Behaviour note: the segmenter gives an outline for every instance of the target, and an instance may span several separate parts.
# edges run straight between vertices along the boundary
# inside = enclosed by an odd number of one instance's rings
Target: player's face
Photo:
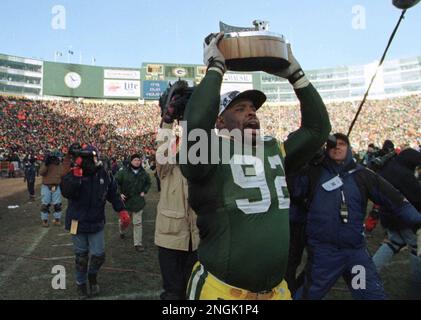
[[[225,110],[222,116],[223,127],[228,130],[239,129],[246,135],[250,134],[252,137],[252,141],[254,142],[258,133],[258,130],[260,130],[260,124],[259,120],[256,115],[256,109],[253,103],[249,100],[240,100]]]
[[[340,139],[337,139],[337,143],[335,148],[332,148],[328,150],[328,154],[330,158],[338,163],[339,163],[343,162],[346,158],[348,149],[348,144],[344,141]]]

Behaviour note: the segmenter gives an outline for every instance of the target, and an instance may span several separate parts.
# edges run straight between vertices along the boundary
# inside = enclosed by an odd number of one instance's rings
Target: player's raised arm
[[[192,164],[191,159],[187,156],[187,164],[182,164],[181,169],[184,176],[189,179],[195,180],[199,180],[203,178],[209,173],[212,168],[210,162],[211,152],[210,148],[211,138],[211,133],[214,129],[216,120],[218,115],[220,99],[220,92],[223,76],[226,70],[225,59],[217,47],[218,42],[223,38],[222,32],[207,43],[206,38],[204,45],[204,62],[207,66],[207,72],[205,76],[193,93],[186,107],[184,118],[187,123],[187,138],[193,129],[202,129],[207,133],[208,141],[201,141],[206,144],[208,156],[208,163]],[[187,141],[187,153],[191,147],[197,143],[197,141]]]
[[[292,54],[291,48],[288,44],[289,59],[291,63],[289,67],[280,71],[268,70],[267,72],[286,79],[291,83],[300,102],[301,118],[301,125],[299,129],[291,134],[288,139],[284,142],[284,147],[286,154],[286,169],[289,171],[294,171],[298,169],[303,165],[309,161],[326,140],[331,130],[329,118],[326,108],[319,94],[307,78],[300,65]]]

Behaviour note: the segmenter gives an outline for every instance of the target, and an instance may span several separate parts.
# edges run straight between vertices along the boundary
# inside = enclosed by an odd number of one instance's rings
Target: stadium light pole
[[[67,61],[68,60],[67,62],[70,63],[70,55],[73,55],[72,45],[69,45],[67,53],[67,59],[68,57]]]
[[[54,56],[54,62],[57,62],[57,57],[60,56],[61,57],[62,56],[62,52],[60,51],[55,51]]]

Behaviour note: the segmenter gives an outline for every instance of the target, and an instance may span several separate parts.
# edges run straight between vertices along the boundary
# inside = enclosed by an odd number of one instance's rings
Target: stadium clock
[[[72,72],[70,72],[66,74],[64,79],[65,83],[69,88],[74,89],[78,88],[81,84],[81,77],[78,73]]]

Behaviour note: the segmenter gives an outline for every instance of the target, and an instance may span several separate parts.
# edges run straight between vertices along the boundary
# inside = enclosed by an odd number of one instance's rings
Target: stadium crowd
[[[421,113],[419,112],[421,104],[421,95],[412,95],[410,96],[377,100],[369,100],[365,103],[350,137],[353,142],[353,148],[355,152],[364,153],[371,142],[380,147],[385,139],[389,139],[395,142],[395,144],[401,148],[408,145],[414,148],[418,149],[421,142],[421,129],[419,125],[421,122]],[[284,140],[290,132],[299,127],[299,116],[296,105],[282,106],[273,108],[266,105],[259,110],[260,119],[266,135],[271,135]],[[333,132],[347,132],[350,125],[358,109],[359,102],[337,102],[333,103],[326,103],[330,118]],[[288,122],[279,120],[288,119]],[[283,125],[278,127],[278,123]]]
[[[160,121],[159,108],[155,105],[150,106],[126,103],[87,103],[71,101],[49,101],[31,100],[16,98],[0,97],[0,150],[4,157],[21,157],[30,153],[42,158],[46,151],[56,149],[65,153],[68,145],[76,141],[85,141],[94,145],[103,153],[111,157],[121,158],[140,150],[146,155],[152,155],[154,147],[154,137]]]
[[[102,154],[122,160],[140,150],[145,157],[154,155],[155,138],[160,119],[160,111],[157,105],[145,105],[137,103],[97,103],[68,100],[30,100],[23,98],[0,96],[0,160],[20,161],[28,154],[35,154],[40,160],[47,151],[57,149],[65,153],[68,145],[76,141],[85,141],[96,146]],[[392,98],[380,100],[367,100],[351,135],[354,153],[362,155],[370,143],[380,147],[384,139],[391,139],[400,149],[408,145],[418,150],[421,143],[421,114],[418,109],[421,104],[421,95],[413,95],[404,97]],[[285,105],[273,106],[265,105],[258,112],[264,134],[274,136],[279,139],[285,139],[288,134],[299,127],[299,116],[296,105]],[[326,103],[334,132],[346,132],[358,108],[358,102]]]

